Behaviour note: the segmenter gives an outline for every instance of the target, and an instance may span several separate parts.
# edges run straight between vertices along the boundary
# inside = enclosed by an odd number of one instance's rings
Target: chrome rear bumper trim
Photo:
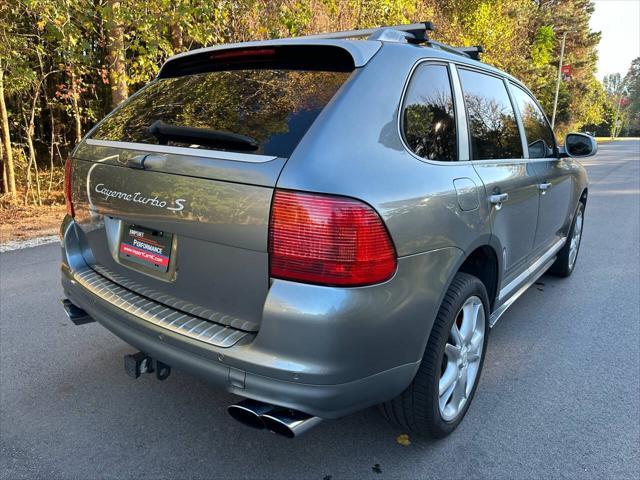
[[[245,337],[253,337],[254,334],[216,323],[194,316],[189,315],[130,291],[109,280],[91,269],[75,272],[73,276],[77,283],[112,306],[160,327],[199,341],[224,348],[231,347]],[[168,321],[171,316],[177,317],[173,320]]]
[[[91,269],[109,281],[120,286],[136,295],[140,295],[150,300],[179,312],[189,314],[194,317],[201,318],[214,324],[225,325],[240,330],[250,332],[257,331],[259,327],[257,323],[212,310],[199,305],[196,305],[155,290],[133,281],[106,268],[101,265],[96,264],[91,266]]]

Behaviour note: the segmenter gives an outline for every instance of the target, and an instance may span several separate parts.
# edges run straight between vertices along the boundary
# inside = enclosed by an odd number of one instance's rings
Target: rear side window
[[[546,158],[555,156],[555,137],[543,112],[530,95],[520,88],[512,84],[513,86],[512,90],[514,98],[520,112],[526,136],[528,148],[529,158]]]
[[[485,74],[460,68],[459,72],[464,98],[468,121],[471,144],[471,156],[473,160],[523,158],[522,145],[514,110],[504,83],[500,78]]]
[[[264,62],[245,69],[235,63],[229,70],[212,71],[171,78],[162,78],[153,82],[103,121],[92,134],[91,139],[154,144],[233,151],[288,157],[324,107],[350,75],[351,71],[324,71],[316,65],[314,69],[295,69],[295,65],[274,66]]]
[[[451,85],[447,66],[435,64],[425,64],[417,68],[410,82],[405,98],[402,113],[402,131],[405,141],[409,147],[416,155],[429,160],[450,161],[457,160],[456,130],[453,99]]]

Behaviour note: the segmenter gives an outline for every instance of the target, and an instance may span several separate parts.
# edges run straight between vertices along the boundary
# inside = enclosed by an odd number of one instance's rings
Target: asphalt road
[[[601,146],[599,155],[586,162],[591,181],[582,248],[574,276],[565,280],[545,276],[512,307],[492,331],[481,384],[466,419],[452,436],[437,442],[412,438],[409,447],[395,441],[404,431],[387,425],[373,408],[337,421],[327,421],[294,441],[242,427],[227,415],[225,409],[236,398],[217,390],[184,373],[176,372],[162,384],[150,376],[134,381],[125,375],[121,357],[133,350],[96,323],[77,327],[67,320],[58,302],[62,294],[58,279],[58,245],[51,245],[0,254],[1,440],[0,478],[29,478],[304,478],[319,479],[446,478],[636,477],[640,471],[640,141],[625,141]]]

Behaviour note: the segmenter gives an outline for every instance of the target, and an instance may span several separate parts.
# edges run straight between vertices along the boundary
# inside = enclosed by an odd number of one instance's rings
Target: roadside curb
[[[50,235],[24,240],[13,240],[6,242],[0,244],[0,253],[34,247],[53,243],[59,241],[59,235]]]

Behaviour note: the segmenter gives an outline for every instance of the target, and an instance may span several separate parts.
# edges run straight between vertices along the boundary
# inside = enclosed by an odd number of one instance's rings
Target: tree
[[[128,86],[126,74],[126,57],[124,35],[124,27],[120,18],[121,12],[121,2],[118,0],[107,0],[106,7],[104,13],[107,32],[107,56],[111,94],[111,106],[114,108],[124,101],[128,96]]]
[[[622,78],[620,73],[613,73],[604,77],[603,84],[605,90],[614,109],[614,116],[611,125],[611,139],[616,138],[622,126],[621,109],[623,97],[625,93],[625,82]]]
[[[556,123],[559,133],[588,124],[612,123],[615,112],[603,88],[594,75],[599,33],[589,31],[589,19],[593,11],[592,0],[382,0],[159,0],[148,2],[132,0],[17,0],[0,3],[0,131],[2,138],[3,190],[25,193],[35,178],[35,193],[42,171],[47,168],[52,199],[60,190],[62,160],[81,138],[83,133],[156,75],[162,63],[170,56],[183,51],[216,44],[281,37],[430,20],[439,28],[431,37],[456,46],[484,45],[483,61],[506,70],[529,86],[547,111],[551,110],[561,34],[567,30],[566,62],[573,65],[573,79],[561,85]],[[636,61],[635,67],[635,91],[626,96],[633,102],[620,113],[638,128],[637,78],[640,65]]]
[[[628,135],[633,136],[640,136],[640,56],[639,58],[634,59],[624,79],[626,87],[629,104],[626,108],[628,119]]]
[[[2,134],[3,168],[3,184],[4,192],[9,193],[10,197],[15,200],[17,194],[15,178],[15,168],[13,158],[10,131],[4,91],[4,66],[0,61],[0,118]]]

